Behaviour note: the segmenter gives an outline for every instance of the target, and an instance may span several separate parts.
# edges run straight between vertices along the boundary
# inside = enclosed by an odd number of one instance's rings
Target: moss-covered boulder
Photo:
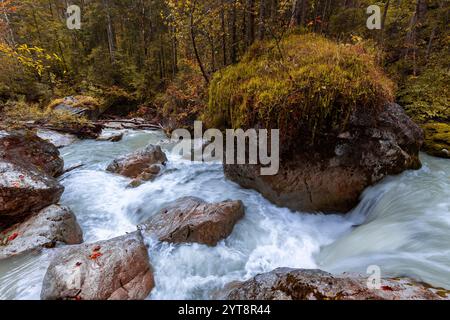
[[[49,104],[48,109],[59,112],[68,113],[78,116],[84,116],[92,120],[96,120],[100,115],[103,112],[102,107],[102,102],[92,97],[88,96],[71,96],[63,98],[54,100]]]
[[[394,86],[376,62],[375,56],[362,46],[338,44],[317,35],[292,35],[279,43],[271,42],[258,43],[247,54],[239,64],[229,67],[215,75],[210,85],[209,106],[203,117],[210,127],[227,128],[257,128],[280,129],[280,170],[276,176],[260,176],[260,165],[225,165],[225,176],[245,187],[256,189],[274,203],[296,210],[314,212],[347,212],[356,205],[363,190],[388,175],[398,174],[408,169],[421,168],[418,153],[423,141],[423,132],[404,112],[402,108],[393,102]]]
[[[217,73],[210,85],[209,105],[205,117],[211,127],[248,128],[259,126],[270,128],[280,128],[282,135],[282,149],[292,152],[292,147],[301,145],[295,139],[302,138],[302,145],[307,146],[328,139],[330,133],[336,135],[344,131],[348,125],[352,114],[359,112],[374,114],[380,112],[386,103],[393,101],[394,85],[377,65],[373,56],[367,52],[362,46],[340,45],[317,35],[294,36],[286,37],[278,46],[273,42],[263,42],[256,45],[246,54],[240,63]]]

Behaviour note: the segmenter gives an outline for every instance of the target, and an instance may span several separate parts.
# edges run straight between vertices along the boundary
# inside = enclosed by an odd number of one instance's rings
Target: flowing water
[[[380,266],[383,276],[409,276],[450,290],[450,161],[422,155],[423,167],[420,171],[410,171],[395,177],[389,177],[379,184],[366,190],[359,206],[347,215],[314,215],[295,212],[273,205],[256,192],[244,189],[225,179],[221,165],[217,163],[193,163],[171,153],[171,146],[162,132],[128,131],[121,142],[116,143],[87,140],[77,142],[60,150],[67,166],[83,163],[82,167],[66,174],[60,180],[66,189],[60,202],[73,210],[83,230],[86,243],[119,236],[136,229],[136,225],[155,213],[166,204],[182,196],[195,196],[211,202],[233,199],[243,200],[247,215],[236,226],[231,236],[213,248],[196,244],[171,245],[148,238],[149,254],[155,273],[156,286],[148,299],[208,299],[225,284],[231,281],[247,279],[259,273],[270,271],[277,267],[318,268],[334,273],[349,272],[365,273],[370,265]],[[28,255],[0,262],[0,299],[38,299],[44,275],[53,251],[48,250],[40,255]],[[167,172],[158,179],[134,189],[127,188],[130,180],[104,171],[112,159],[150,144],[161,144],[169,159]]]

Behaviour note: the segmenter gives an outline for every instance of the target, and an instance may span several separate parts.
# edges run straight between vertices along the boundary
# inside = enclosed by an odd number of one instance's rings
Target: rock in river
[[[33,133],[23,132],[6,132],[0,136],[0,159],[22,165],[25,163],[34,165],[37,169],[53,177],[58,175],[63,172],[64,162],[60,156],[59,150],[51,143],[40,138]]]
[[[271,272],[259,275],[245,282],[230,283],[224,291],[222,298],[229,300],[434,300],[449,299],[450,292],[442,289],[434,289],[427,285],[405,278],[382,279],[380,289],[369,289],[366,278],[359,276],[347,275],[337,276],[318,270],[311,270],[280,268]]]
[[[61,207],[56,205],[52,205],[42,210],[25,221],[17,224],[7,229],[0,233],[0,260],[12,256],[43,247],[48,248],[55,247],[58,243],[73,244],[77,244],[82,243],[83,239],[81,229],[77,222],[75,215],[67,208]]]
[[[139,227],[150,234],[154,235],[161,241],[176,243],[199,243],[211,246],[215,246],[217,242],[229,236],[233,230],[234,226],[244,215],[244,204],[240,201],[226,201],[218,203],[208,203],[199,198],[191,197],[185,197],[177,200],[172,203],[151,218]]]
[[[161,167],[165,165],[167,161],[167,157],[160,147],[150,144],[145,148],[119,158],[115,160],[107,167],[107,171],[119,174],[129,178],[135,179],[132,185],[135,186],[139,185],[143,181],[148,181],[153,179],[161,172]]]
[[[60,148],[67,146],[71,144],[77,140],[77,138],[75,135],[66,133],[62,133],[55,131],[43,129],[39,129],[37,132],[37,136],[44,140],[45,140],[53,144],[55,147]]]
[[[344,213],[349,211],[357,205],[361,194],[367,187],[376,183],[388,175],[398,174],[408,169],[417,169],[421,166],[418,155],[423,141],[423,132],[404,112],[400,106],[395,104],[387,104],[383,111],[376,114],[365,112],[355,112],[350,118],[347,131],[335,136],[331,134],[320,144],[313,146],[303,145],[303,141],[298,137],[297,149],[291,155],[280,159],[280,169],[277,175],[271,176],[261,176],[259,165],[224,165],[226,177],[246,188],[255,189],[268,199],[277,205],[299,211],[333,213],[340,212]]]
[[[154,280],[147,250],[140,233],[136,232],[118,238],[91,244],[85,244],[65,247],[60,249],[50,264],[45,276],[41,293],[42,300],[141,300],[147,298],[154,286]]]
[[[60,185],[57,180],[41,171],[38,170],[35,166],[25,163],[21,166],[16,164],[0,160],[0,226],[10,225],[16,222],[23,217],[31,214],[58,202],[64,190],[63,186]]]

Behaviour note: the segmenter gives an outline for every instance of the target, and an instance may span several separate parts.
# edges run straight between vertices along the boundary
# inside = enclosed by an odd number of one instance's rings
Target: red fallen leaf
[[[102,256],[102,253],[98,252],[95,252],[91,254],[89,258],[92,260],[95,260],[101,256]]]
[[[10,242],[12,241],[18,237],[18,233],[17,232],[12,234],[7,238],[7,241]]]
[[[77,262],[75,266],[78,267],[82,265],[82,263],[81,262]]]
[[[382,286],[381,289],[385,291],[394,291],[392,287],[388,286]]]

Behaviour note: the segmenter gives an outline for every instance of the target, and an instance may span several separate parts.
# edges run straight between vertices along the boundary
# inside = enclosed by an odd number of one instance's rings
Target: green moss
[[[424,123],[433,120],[450,122],[450,102],[448,89],[450,84],[450,74],[448,69],[444,68],[430,68],[417,77],[410,77],[406,82],[399,92],[398,97],[399,101],[404,107],[409,116],[419,123]]]
[[[74,96],[75,100],[75,103],[70,100],[65,100],[64,98],[52,100],[48,106],[47,108],[51,110],[52,110],[58,106],[58,105],[65,104],[69,105],[75,108],[85,108],[89,110],[95,111],[100,109],[103,103],[101,100],[88,96]]]
[[[450,125],[446,123],[430,122],[423,125],[423,128],[425,132],[425,139],[424,150],[428,153],[432,155],[441,157],[450,158]]]
[[[393,100],[393,84],[378,67],[373,56],[366,51],[362,46],[338,44],[317,35],[292,35],[284,39],[278,48],[274,42],[261,42],[252,47],[239,63],[216,73],[211,82],[209,90],[209,105],[204,117],[209,126],[223,128],[248,128],[258,126],[280,129],[282,138],[285,142],[300,136],[303,142],[314,142],[322,136],[331,132],[340,132],[345,129],[351,114],[359,107],[371,112],[378,110],[385,102]]]

